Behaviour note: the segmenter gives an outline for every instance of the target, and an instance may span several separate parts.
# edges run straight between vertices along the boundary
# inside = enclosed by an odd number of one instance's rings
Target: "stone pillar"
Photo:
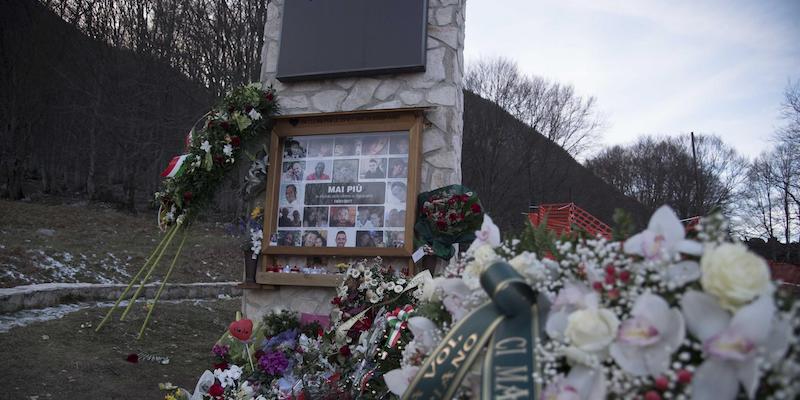
[[[317,80],[283,84],[275,78],[277,67],[284,0],[273,0],[268,4],[262,60],[261,82],[275,87],[282,115],[416,107],[432,107],[425,114],[426,122],[422,137],[422,156],[420,192],[461,182],[461,157],[463,122],[463,108],[462,81],[464,64],[463,55],[466,0],[428,0],[427,50],[425,72],[381,75],[366,77]],[[252,318],[259,318],[265,307],[285,307],[304,312],[325,313],[331,309],[329,303],[312,307],[312,303],[322,297],[331,298],[336,291],[329,289],[313,289],[315,294],[306,296],[300,288],[283,287],[276,291],[246,290],[244,297],[244,312]]]

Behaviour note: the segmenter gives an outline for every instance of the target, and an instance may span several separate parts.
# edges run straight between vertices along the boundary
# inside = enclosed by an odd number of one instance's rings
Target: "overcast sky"
[[[800,79],[800,0],[705,1],[515,0],[467,0],[465,58],[467,63],[483,56],[505,56],[517,61],[522,71],[574,85],[579,94],[596,96],[609,124],[602,139],[605,144],[629,143],[641,134],[662,134],[715,133],[750,158],[769,147],[768,139],[779,123],[779,108],[787,81]]]

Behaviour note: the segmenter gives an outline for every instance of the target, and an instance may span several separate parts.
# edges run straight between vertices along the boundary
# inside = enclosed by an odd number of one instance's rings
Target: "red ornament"
[[[669,385],[669,381],[666,376],[661,376],[657,378],[656,377],[654,384],[654,385],[658,390],[663,391],[667,390]]]
[[[604,280],[606,284],[613,285],[615,282],[615,276],[611,275],[606,275]]]
[[[609,275],[613,277],[616,276],[616,270],[614,266],[612,265],[607,265],[605,268],[606,275]]]
[[[248,319],[240,319],[242,320],[235,321],[230,324],[229,329],[230,334],[241,341],[246,341],[250,339],[252,333],[253,325],[252,320]]]
[[[659,393],[653,390],[646,392],[644,398],[646,400],[660,400],[662,399]]]
[[[691,372],[687,370],[679,370],[677,374],[677,379],[679,383],[684,384],[689,384],[692,380],[693,376],[692,372]]]
[[[619,275],[619,279],[624,283],[628,283],[630,279],[630,272],[626,270],[622,270]]]
[[[601,282],[597,281],[592,284],[593,289],[597,291],[601,291],[603,290],[603,286]]]

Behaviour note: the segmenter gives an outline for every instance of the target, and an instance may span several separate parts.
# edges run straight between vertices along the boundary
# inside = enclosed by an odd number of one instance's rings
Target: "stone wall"
[[[279,53],[283,5],[286,0],[272,0],[268,6],[262,61],[261,82],[275,87],[282,114],[287,115],[412,107],[432,107],[425,113],[426,121],[422,136],[422,156],[420,192],[461,182],[461,158],[463,119],[462,77],[464,64],[463,57],[465,14],[465,0],[428,0],[427,50],[425,72],[308,81],[292,83],[283,83],[275,79]],[[281,287],[277,290],[247,290],[243,299],[245,314],[257,319],[269,307],[286,307],[297,311],[324,314],[331,310],[327,300],[336,293],[331,289]]]

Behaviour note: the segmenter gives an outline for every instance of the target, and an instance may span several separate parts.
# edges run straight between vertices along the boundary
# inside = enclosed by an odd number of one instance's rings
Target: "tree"
[[[737,189],[746,176],[747,161],[717,136],[699,135],[696,139],[696,161],[692,154],[691,141],[686,137],[643,137],[630,146],[615,146],[607,149],[586,162],[586,166],[606,182],[639,201],[651,212],[664,204],[672,206],[680,216],[706,215],[717,207],[729,214],[735,207]],[[697,179],[694,172],[696,162]]]
[[[552,82],[536,76],[527,76],[521,72],[514,61],[500,57],[480,60],[468,66],[464,81],[465,89],[497,104],[512,115],[563,148],[574,157],[581,157],[599,140],[604,124],[596,109],[596,99],[592,96],[585,98],[576,94],[573,86]]]

